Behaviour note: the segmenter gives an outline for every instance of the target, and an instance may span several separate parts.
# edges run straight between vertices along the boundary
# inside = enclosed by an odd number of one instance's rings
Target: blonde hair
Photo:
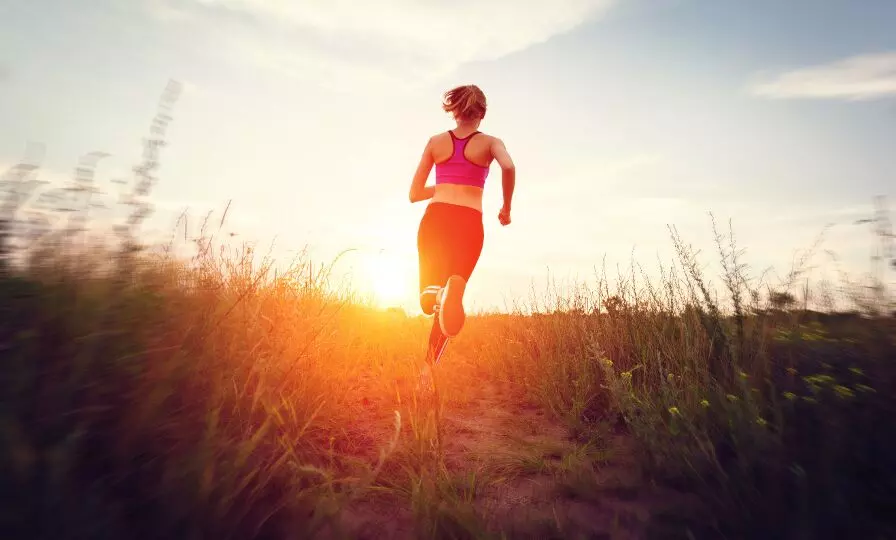
[[[456,119],[469,121],[480,120],[485,116],[487,106],[486,97],[480,88],[475,85],[464,85],[452,89],[445,93],[443,99],[443,110],[452,113]]]

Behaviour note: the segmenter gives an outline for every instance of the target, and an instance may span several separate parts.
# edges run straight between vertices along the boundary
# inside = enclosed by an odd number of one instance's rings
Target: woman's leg
[[[454,223],[451,247],[448,251],[448,271],[450,275],[442,295],[440,305],[440,324],[442,332],[448,336],[454,336],[459,333],[465,323],[465,312],[463,306],[463,299],[466,286],[478,262],[483,246],[484,237],[481,212],[461,207],[456,213]]]
[[[462,206],[438,203],[430,203],[419,225],[417,241],[419,268],[420,305],[424,313],[436,315],[430,337],[429,360],[436,360],[445,346],[448,337],[456,335],[463,326],[465,316],[462,303],[464,289],[478,261],[483,245],[482,213]]]
[[[448,277],[447,270],[448,266],[446,253],[445,232],[451,225],[446,219],[445,204],[431,203],[427,208],[419,226],[417,240],[419,271],[419,278],[420,306],[425,315],[435,315],[428,343],[426,362],[431,363],[436,362],[448,340],[440,330],[439,316],[436,311],[438,296]]]
[[[442,230],[444,225],[439,206],[430,204],[426,210],[418,228],[417,241],[418,252],[420,305],[424,314],[433,315],[437,301],[437,294],[447,279],[446,270],[446,258]]]

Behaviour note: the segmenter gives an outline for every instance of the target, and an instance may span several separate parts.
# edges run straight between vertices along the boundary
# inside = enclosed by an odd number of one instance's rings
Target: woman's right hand
[[[498,215],[498,219],[502,226],[505,226],[511,223],[510,209],[506,207],[502,207]]]

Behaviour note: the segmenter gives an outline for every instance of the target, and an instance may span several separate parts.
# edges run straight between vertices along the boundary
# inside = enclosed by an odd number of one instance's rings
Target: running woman
[[[426,361],[437,362],[449,338],[457,335],[464,325],[465,315],[463,304],[464,291],[481,253],[484,240],[482,202],[485,183],[492,161],[497,161],[502,169],[503,205],[497,217],[503,227],[511,223],[511,201],[515,185],[515,166],[503,142],[498,138],[480,132],[479,127],[485,116],[487,106],[485,94],[475,85],[458,86],[443,95],[443,110],[453,115],[456,125],[455,129],[432,136],[427,143],[412,181],[409,194],[410,203],[430,200],[419,225],[417,240],[419,267],[420,306],[425,314],[435,316]],[[433,165],[436,169],[435,185],[425,186]]]

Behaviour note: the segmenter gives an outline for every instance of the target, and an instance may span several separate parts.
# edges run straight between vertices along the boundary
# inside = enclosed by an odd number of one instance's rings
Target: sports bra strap
[[[451,137],[454,141],[467,141],[473,137],[481,132],[477,130],[472,133],[466,137],[464,138],[459,138],[454,134],[453,130],[448,131]]]

